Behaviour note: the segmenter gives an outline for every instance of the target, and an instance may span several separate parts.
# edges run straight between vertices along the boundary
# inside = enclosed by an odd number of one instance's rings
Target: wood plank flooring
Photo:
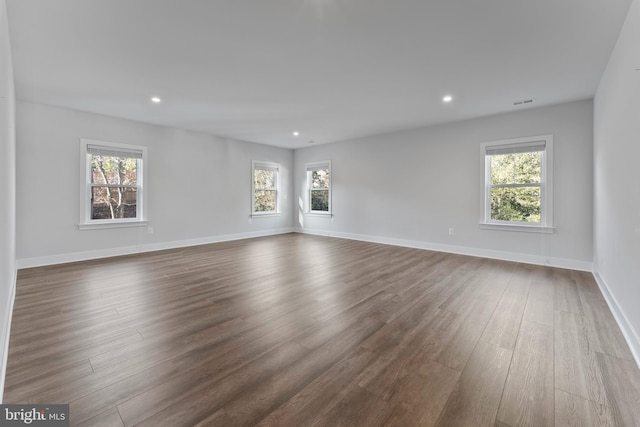
[[[353,241],[295,234],[261,238],[19,271],[9,351],[4,403],[69,403],[73,426],[452,426],[640,426],[640,372],[592,276],[587,273]]]

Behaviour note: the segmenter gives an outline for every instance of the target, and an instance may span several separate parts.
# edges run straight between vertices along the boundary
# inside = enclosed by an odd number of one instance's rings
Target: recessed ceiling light
[[[159,103],[161,102],[161,98],[156,96],[152,97],[151,96],[151,101],[154,103]]]
[[[452,97],[451,95],[448,95],[444,96],[442,100],[443,100],[443,102],[447,103],[451,102],[453,98]]]
[[[293,136],[298,136],[301,134],[297,131],[293,131]]]

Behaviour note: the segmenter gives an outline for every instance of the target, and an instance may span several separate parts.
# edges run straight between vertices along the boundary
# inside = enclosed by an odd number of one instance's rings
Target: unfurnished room
[[[0,0],[0,426],[501,426],[640,426],[640,0],[397,0]]]

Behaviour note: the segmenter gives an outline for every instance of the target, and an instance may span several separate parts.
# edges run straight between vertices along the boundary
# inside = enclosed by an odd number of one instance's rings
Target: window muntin
[[[482,144],[482,154],[484,158],[484,223],[502,225],[523,225],[537,227],[552,227],[552,135],[545,135],[540,137],[523,138]]]
[[[278,179],[279,169],[279,165],[271,163],[257,162],[253,162],[252,196],[252,210],[253,214],[271,214],[278,213],[279,209]]]
[[[82,184],[80,225],[90,225],[129,224],[135,222],[142,223],[145,217],[143,207],[143,166],[146,155],[146,147],[134,146],[82,139],[81,143],[82,165],[84,179]]]
[[[324,162],[310,163],[306,164],[307,176],[307,186],[308,208],[308,212],[313,213],[318,213],[327,214],[331,213],[331,166],[329,161]]]

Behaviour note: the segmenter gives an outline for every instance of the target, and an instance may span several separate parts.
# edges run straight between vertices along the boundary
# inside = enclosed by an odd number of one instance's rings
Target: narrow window
[[[327,214],[331,213],[331,166],[330,161],[322,161],[324,162],[306,163],[307,174],[308,212],[313,213],[322,213]]]
[[[262,214],[274,214],[279,212],[279,205],[278,182],[279,164],[253,161],[252,200],[252,213],[257,215]]]

